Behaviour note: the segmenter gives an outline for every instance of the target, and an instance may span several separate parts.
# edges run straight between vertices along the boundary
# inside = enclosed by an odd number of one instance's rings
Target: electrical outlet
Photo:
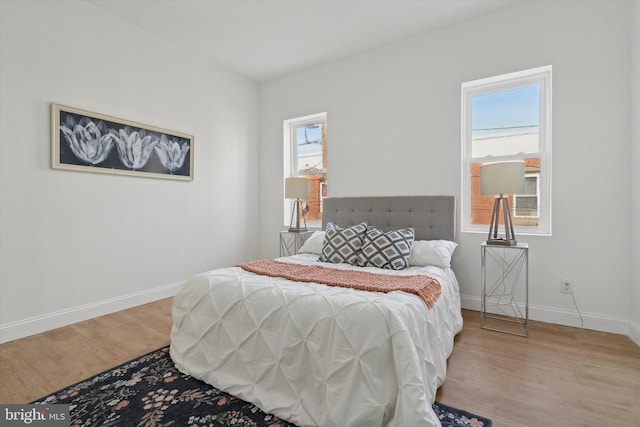
[[[561,293],[569,294],[572,293],[572,281],[569,279],[561,279]]]

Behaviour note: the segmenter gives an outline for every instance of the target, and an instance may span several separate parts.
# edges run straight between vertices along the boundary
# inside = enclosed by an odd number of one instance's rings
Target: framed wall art
[[[59,169],[183,180],[193,180],[194,137],[186,134],[57,104],[51,104],[51,144],[52,168]]]

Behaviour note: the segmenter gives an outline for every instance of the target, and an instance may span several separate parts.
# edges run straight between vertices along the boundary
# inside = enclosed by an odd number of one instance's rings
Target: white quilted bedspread
[[[446,361],[453,348],[453,337],[462,327],[458,284],[452,270],[433,267],[414,268],[401,273],[370,268],[364,270],[386,274],[406,274],[425,273],[439,280],[442,286],[442,294],[431,310],[419,297],[399,291],[386,294],[297,282],[253,274],[236,267],[229,267],[194,276],[174,299],[171,355],[178,369],[300,426],[393,426],[412,427],[441,425],[431,408],[437,389],[445,379]],[[311,264],[318,256],[298,255],[281,260]],[[340,264],[335,268],[358,268]]]

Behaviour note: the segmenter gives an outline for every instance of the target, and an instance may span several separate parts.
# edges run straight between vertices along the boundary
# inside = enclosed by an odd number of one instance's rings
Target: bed
[[[455,200],[453,196],[401,196],[397,197],[354,197],[325,199],[323,209],[323,231],[314,233],[297,255],[275,260],[282,264],[316,267],[346,274],[369,274],[392,277],[406,276],[435,279],[440,286],[439,295],[428,307],[423,297],[403,291],[374,292],[258,274],[239,266],[217,269],[192,277],[174,299],[172,311],[174,322],[171,335],[171,356],[178,369],[299,426],[439,426],[440,422],[431,408],[437,389],[445,380],[447,359],[453,348],[453,338],[462,328],[458,283],[449,263],[455,244]],[[362,224],[375,227],[385,234],[410,228],[414,231],[409,267],[401,270],[320,261],[326,254],[330,232],[355,229]]]

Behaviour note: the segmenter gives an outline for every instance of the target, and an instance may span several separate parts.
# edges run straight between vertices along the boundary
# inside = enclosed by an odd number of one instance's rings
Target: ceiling
[[[99,8],[167,41],[214,60],[256,81],[265,81],[454,23],[514,3],[520,0],[88,0]]]

